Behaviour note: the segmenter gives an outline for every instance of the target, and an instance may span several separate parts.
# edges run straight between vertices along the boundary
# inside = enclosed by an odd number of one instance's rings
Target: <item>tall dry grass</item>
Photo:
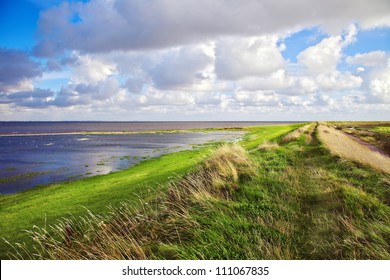
[[[143,203],[135,205],[123,203],[121,207],[111,208],[110,214],[102,216],[89,212],[87,216],[64,219],[60,222],[47,228],[37,228],[30,233],[35,243],[34,249],[26,249],[21,243],[15,246],[16,252],[11,258],[21,258],[25,255],[32,259],[106,259],[145,259],[162,258],[173,259],[177,258],[176,253],[163,244],[180,244],[194,238],[193,233],[198,225],[189,213],[193,201],[208,201],[212,199],[230,199],[234,191],[238,190],[240,180],[252,176],[255,171],[254,165],[243,148],[237,144],[230,145],[226,144],[218,148],[209,159],[194,172],[177,181],[170,184],[168,193],[157,194],[158,199],[151,203]]]
[[[282,138],[280,141],[281,144],[283,144],[291,142],[296,140],[304,133],[309,130],[312,125],[313,124],[308,124],[293,131],[289,133],[282,137]]]
[[[329,127],[322,125],[318,125],[318,135],[321,142],[334,154],[344,158],[352,160],[364,165],[368,165],[381,172],[390,173],[390,158],[377,152],[371,150],[367,147],[355,141],[343,133],[331,127]]]
[[[265,141],[263,143],[258,146],[259,151],[260,150],[269,151],[278,147],[279,147],[278,143],[275,142]]]

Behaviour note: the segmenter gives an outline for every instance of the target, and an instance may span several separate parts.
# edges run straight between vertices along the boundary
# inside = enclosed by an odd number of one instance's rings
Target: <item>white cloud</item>
[[[303,91],[303,94],[311,93],[315,93],[318,89],[318,85],[313,78],[307,77],[300,77],[298,81],[298,88]]]
[[[175,88],[181,86],[192,85],[190,84],[198,83],[207,78],[203,73],[207,66],[212,62],[212,58],[204,53],[202,49],[194,47],[183,47],[183,48],[167,51],[162,57],[160,62],[151,69],[150,73],[155,86],[159,88]]]
[[[175,106],[189,105],[194,104],[195,100],[191,94],[177,91],[172,92],[168,92],[156,90],[152,90],[138,97],[138,101],[140,105],[145,107],[150,106],[162,106],[166,105]]]
[[[343,49],[355,41],[357,33],[356,25],[349,25],[347,32],[337,35],[333,35],[323,39],[321,42],[304,50],[297,56],[298,64],[306,67],[300,72],[294,71],[299,75],[296,77],[297,81],[297,92],[301,94],[322,94],[326,92],[336,92],[349,90],[359,88],[363,83],[362,77],[354,75],[347,71],[340,71],[337,66],[342,62],[343,54]]]
[[[261,37],[237,38],[226,38],[217,41],[215,49],[215,70],[216,74],[219,79],[234,80],[251,76],[263,76],[268,75],[284,66],[285,61],[277,44],[277,36],[259,36]]]
[[[38,64],[24,53],[20,56],[24,62],[16,75],[3,71],[12,82],[5,85],[0,74],[0,86],[8,92],[0,93],[0,102],[16,108],[48,110],[58,107],[67,112],[85,113],[118,116],[134,119],[167,118],[176,119],[180,116],[191,116],[195,119],[210,116],[227,119],[262,117],[266,113],[271,119],[275,115],[294,118],[346,112],[358,112],[359,108],[365,108],[369,113],[374,104],[386,111],[381,103],[389,102],[389,69],[386,64],[389,54],[379,51],[345,57],[345,48],[356,41],[358,28],[389,25],[390,3],[386,0],[344,0],[314,1],[310,0],[247,0],[243,2],[226,0],[171,0],[133,1],[115,0],[95,1],[84,3],[64,3],[41,13],[38,36],[39,42],[34,53],[51,58],[46,61],[46,70],[43,74]],[[315,25],[320,32],[328,32],[325,39],[301,52],[294,63],[283,58],[284,50],[288,51],[287,35]],[[55,83],[62,79],[68,79],[68,83],[46,91],[40,88],[43,84]],[[75,15],[79,15],[81,22],[71,22]]]
[[[317,74],[330,72],[335,71],[338,63],[341,57],[341,36],[334,36],[324,39],[318,44],[314,46],[308,48],[299,54],[297,58],[299,63],[305,65],[311,73]]]
[[[108,64],[100,61],[94,58],[89,55],[80,55],[76,54],[77,61],[71,68],[72,74],[73,74],[70,80],[72,84],[77,84],[84,83],[93,85],[103,80],[116,73],[116,68],[115,64]]]
[[[0,83],[0,92],[3,91],[9,93],[19,92],[24,91],[32,91],[34,88],[33,84],[32,79],[22,79],[18,81],[17,81],[12,84],[8,85],[4,83]]]
[[[326,30],[336,33],[352,22],[362,23],[366,27],[390,25],[390,3],[386,0],[360,0],[357,4],[356,0],[332,0],[316,2],[309,0],[266,0],[262,1],[248,0],[241,2],[226,0],[211,1],[207,0],[164,0],[144,1],[140,0],[128,1],[123,0],[101,1],[95,1],[85,3],[64,3],[41,13],[40,24],[41,41],[36,48],[36,53],[43,55],[52,55],[57,51],[68,49],[74,49],[91,52],[101,52],[117,50],[131,50],[153,48],[165,48],[185,44],[218,39],[222,36],[252,36],[262,34],[282,33],[305,26],[321,26]],[[76,13],[82,21],[75,23],[70,20]]]
[[[361,65],[371,67],[385,66],[387,62],[387,58],[389,58],[389,54],[383,51],[372,51],[372,52],[360,54],[362,53],[360,53],[353,56],[348,56],[345,61],[349,64]]]
[[[235,101],[241,106],[277,106],[279,101],[278,97],[275,93],[271,92],[265,92],[261,91],[253,92],[241,91],[237,91],[233,96]]]
[[[367,53],[361,53],[354,56],[349,56],[346,58],[346,62],[352,65],[362,65],[355,70],[359,73],[364,80],[364,88],[367,92],[367,101],[374,104],[378,104],[383,103],[387,104],[390,103],[390,55],[383,51],[374,51]]]
[[[390,57],[387,61],[387,67],[381,70],[379,70],[371,80],[370,83],[371,96],[374,102],[378,103],[382,102],[388,104],[390,103]]]
[[[365,68],[363,67],[357,67],[356,69],[356,73],[360,73],[365,72]]]
[[[320,74],[322,75],[317,76],[315,80],[321,90],[326,91],[332,91],[347,90],[357,88],[361,86],[362,82],[363,82],[361,77],[355,76],[350,73],[347,72],[342,74],[339,71],[335,71],[331,73],[326,75]]]
[[[244,90],[252,91],[263,90],[278,90],[283,89],[290,88],[294,87],[297,80],[297,78],[290,75],[287,75],[285,69],[279,69],[268,76],[256,77],[250,77],[244,78],[238,81],[239,86]]]
[[[296,87],[292,87],[290,91],[289,90],[289,95],[301,95],[318,94],[322,94],[331,92],[335,92],[346,91],[359,88],[363,84],[363,79],[348,72],[342,73],[336,70],[336,71],[331,72],[324,74],[309,76],[296,77],[297,81],[296,83]]]
[[[336,71],[338,63],[339,63],[342,56],[342,49],[344,48],[353,42],[357,33],[356,27],[354,25],[350,25],[348,33],[343,36],[339,35],[331,36],[322,40],[321,42],[316,45],[310,47],[301,52],[297,57],[298,62],[306,66],[309,72],[315,74],[324,74]]]

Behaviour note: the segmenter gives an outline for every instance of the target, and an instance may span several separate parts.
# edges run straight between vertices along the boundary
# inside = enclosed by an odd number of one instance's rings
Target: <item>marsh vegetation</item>
[[[333,151],[341,142],[346,146],[362,144],[345,142],[346,134],[333,130],[334,123],[312,124],[247,128],[247,133],[241,142],[233,144],[223,144],[196,150],[171,154],[149,161],[123,172],[72,182],[80,187],[86,184],[97,190],[104,184],[106,193],[111,192],[110,198],[98,203],[94,200],[83,201],[89,210],[74,212],[73,216],[61,216],[61,210],[45,224],[39,224],[26,235],[20,237],[26,244],[14,245],[12,258],[57,259],[390,259],[390,173],[368,163]],[[155,171],[165,167],[164,173],[156,176]],[[97,198],[103,198],[101,191],[95,193]],[[389,123],[381,123],[379,127],[388,127]],[[351,146],[352,150],[358,154],[357,146]],[[66,190],[58,186],[57,193]],[[140,181],[133,179],[141,175]],[[15,227],[9,233],[16,233]],[[23,217],[21,209],[19,218]]]

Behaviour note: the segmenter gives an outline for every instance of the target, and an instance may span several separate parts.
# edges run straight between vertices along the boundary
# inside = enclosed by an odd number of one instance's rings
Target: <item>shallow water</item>
[[[0,135],[11,134],[48,133],[58,133],[81,132],[103,132],[107,131],[111,132],[134,131],[161,130],[178,130],[200,128],[224,128],[237,127],[258,126],[285,123],[295,123],[293,122],[274,122],[242,121],[237,121],[233,122],[229,121],[214,121],[210,122],[204,121],[196,121],[186,122],[181,122],[0,122]]]
[[[0,194],[6,194],[15,193],[38,185],[70,180],[101,174],[105,174],[127,168],[147,158],[155,157],[170,152],[193,148],[194,145],[201,144],[211,141],[232,140],[236,139],[242,134],[238,132],[229,132],[214,131],[205,133],[201,132],[159,133],[122,134],[118,135],[113,134],[99,135],[76,134],[58,135],[1,136],[0,138]]]

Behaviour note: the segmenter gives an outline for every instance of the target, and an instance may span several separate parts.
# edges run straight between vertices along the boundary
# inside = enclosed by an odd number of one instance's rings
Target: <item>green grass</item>
[[[210,149],[199,154],[195,151],[172,154],[143,163],[151,166],[139,165],[124,172],[90,178],[102,184],[109,184],[104,195],[94,191],[96,198],[104,201],[89,201],[95,208],[88,207],[91,212],[88,217],[68,219],[56,224],[57,234],[53,240],[44,230],[33,233],[38,242],[39,258],[81,258],[188,259],[390,259],[390,175],[377,172],[369,168],[331,155],[318,140],[313,126],[296,140],[266,149],[258,148],[264,141],[279,142],[290,131],[303,125],[248,128],[248,133],[240,143],[246,152],[235,146],[231,149],[223,147],[210,155]],[[161,186],[156,194],[155,182],[164,182],[164,176],[152,178],[156,174],[143,176],[138,182],[133,182],[133,189],[127,190],[126,200],[117,195],[126,187],[113,187],[112,180],[121,174],[141,174],[145,168],[154,173],[155,166],[164,166],[170,157],[172,161],[178,160],[185,166],[180,174],[187,174],[183,178],[168,185]],[[101,215],[101,210],[112,201],[138,201],[133,191],[139,192],[148,185],[153,191],[143,197],[150,204],[141,206],[135,204],[115,206],[109,214]],[[190,172],[193,162],[186,164],[187,156],[195,152],[195,162],[200,164]],[[108,199],[103,197],[110,192],[114,197]],[[84,179],[69,184],[76,184],[89,181]],[[73,207],[77,209],[81,203],[76,203]],[[78,215],[86,212],[82,208]],[[26,211],[20,209],[21,213],[26,215]],[[152,163],[160,160],[160,164]]]
[[[390,134],[390,126],[376,126],[378,127],[374,127],[372,130],[376,132],[387,133],[385,134]]]
[[[286,134],[292,130],[299,127],[303,126],[305,124],[295,124],[293,125],[268,126],[258,127],[252,127],[246,128],[247,134],[243,137],[245,138],[241,141],[241,145],[246,149],[250,151],[250,150],[257,149],[258,146],[268,140],[272,140],[276,141],[280,140],[282,136]]]
[[[116,206],[125,201],[137,201],[141,198],[145,200],[151,199],[149,189],[164,189],[168,181],[187,172],[201,161],[210,152],[209,148],[195,150],[185,151],[165,155],[158,158],[145,161],[127,170],[106,175],[96,176],[74,181],[39,187],[12,195],[0,195],[0,227],[1,237],[7,239],[10,243],[21,242],[31,244],[31,240],[25,230],[31,229],[33,225],[42,226],[56,223],[62,217],[86,215],[87,209],[95,213],[101,213],[108,212],[108,206]],[[0,244],[0,259],[6,258],[6,252],[11,248],[1,239]]]
[[[191,207],[190,212],[197,225],[193,240],[172,247],[179,259],[336,259],[390,259],[390,223],[389,190],[390,176],[381,174],[372,170],[332,156],[314,139],[311,144],[307,144],[303,136],[298,141],[270,150],[253,150],[250,156],[258,167],[257,175],[247,182],[242,182],[231,201],[220,200],[198,201]],[[164,258],[164,253],[157,257]]]

